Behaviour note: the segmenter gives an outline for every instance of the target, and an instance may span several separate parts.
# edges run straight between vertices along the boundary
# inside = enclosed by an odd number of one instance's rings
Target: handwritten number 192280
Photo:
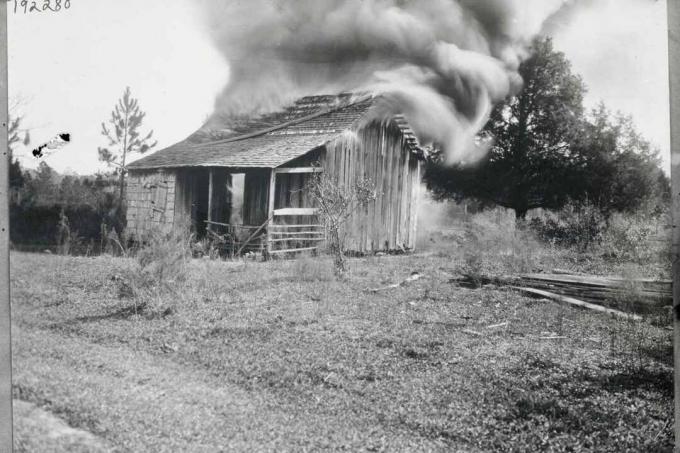
[[[23,13],[40,12],[52,11],[57,12],[63,9],[69,9],[71,5],[71,0],[40,0],[36,1],[22,0],[14,0],[14,13],[21,12],[23,8]],[[40,2],[43,4],[39,6]]]

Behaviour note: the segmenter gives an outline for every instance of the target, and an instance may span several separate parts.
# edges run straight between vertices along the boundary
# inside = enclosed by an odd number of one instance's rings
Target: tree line
[[[102,248],[104,243],[112,233],[117,239],[124,236],[125,222],[125,187],[126,163],[131,153],[145,153],[157,144],[151,141],[153,132],[142,135],[140,131],[145,115],[139,106],[138,100],[132,96],[131,89],[127,87],[111,113],[110,119],[102,124],[101,134],[107,139],[107,146],[98,148],[99,159],[113,171],[87,176],[73,175],[61,175],[43,160],[36,170],[23,169],[14,153],[17,144],[29,145],[30,141],[29,131],[21,127],[23,118],[19,116],[10,119],[8,131],[8,146],[10,165],[10,238],[13,243],[51,246],[67,237],[76,246],[84,246],[95,252]]]
[[[56,245],[60,237],[67,235],[72,239],[73,247],[88,247],[94,252],[101,248],[102,240],[111,232],[118,234],[124,230],[124,219],[121,215],[116,190],[118,185],[115,177],[102,173],[90,176],[68,175],[61,175],[43,161],[36,170],[24,170],[14,158],[10,170],[10,238],[13,244],[38,246],[47,248]]]
[[[542,38],[534,42],[530,57],[520,65],[519,72],[524,81],[523,89],[496,106],[478,139],[490,148],[481,161],[447,166],[440,151],[431,155],[426,166],[425,183],[436,199],[472,200],[479,207],[501,206],[514,210],[517,220],[523,220],[531,209],[540,208],[558,210],[566,205],[583,204],[594,205],[605,217],[615,212],[664,210],[670,200],[670,182],[660,166],[659,151],[637,131],[630,117],[609,111],[603,103],[588,112],[584,106],[585,84],[580,76],[572,72],[570,63],[564,54],[554,49],[550,38]],[[156,145],[152,130],[144,135],[141,130],[145,114],[128,86],[115,106],[108,120],[100,125],[108,146],[98,148],[99,158],[113,171],[92,176],[59,175],[43,161],[35,171],[24,170],[11,153],[17,144],[30,142],[29,132],[21,127],[21,117],[10,120],[9,136],[11,203],[11,237],[13,241],[50,243],[58,232],[48,225],[66,225],[71,218],[73,228],[88,241],[102,240],[102,231],[115,231],[119,236],[123,234],[125,223],[125,178],[127,164],[132,153],[145,153]]]
[[[481,206],[501,206],[514,210],[517,219],[524,220],[529,210],[537,208],[557,210],[569,203],[591,203],[607,216],[614,212],[663,209],[670,201],[670,182],[661,168],[660,152],[636,130],[631,117],[609,111],[603,103],[588,112],[584,107],[585,84],[580,76],[572,72],[570,63],[564,54],[555,50],[550,37],[534,41],[531,57],[521,64],[519,72],[524,82],[522,90],[494,108],[480,136],[481,140],[490,143],[490,150],[480,162],[445,166],[440,153],[435,153],[427,164],[425,179],[428,189],[439,199],[474,200]]]

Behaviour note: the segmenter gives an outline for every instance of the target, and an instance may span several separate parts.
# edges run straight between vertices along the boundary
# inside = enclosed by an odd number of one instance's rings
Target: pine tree
[[[122,97],[118,101],[107,124],[103,121],[101,134],[107,138],[109,142],[108,147],[98,147],[99,159],[109,166],[114,167],[119,174],[119,198],[120,208],[124,203],[124,193],[126,170],[129,155],[136,152],[142,154],[154,147],[158,142],[150,142],[154,131],[150,131],[144,138],[139,132],[146,114],[140,108],[137,99],[132,96],[130,88],[126,87]]]

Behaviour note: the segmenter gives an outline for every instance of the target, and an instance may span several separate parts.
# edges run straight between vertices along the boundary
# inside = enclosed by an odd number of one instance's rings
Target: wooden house
[[[185,140],[130,163],[127,181],[127,227],[134,237],[141,238],[152,229],[190,224],[198,236],[208,235],[220,239],[235,252],[258,250],[271,254],[313,249],[323,244],[324,230],[305,187],[313,172],[323,171],[345,187],[358,178],[369,179],[376,187],[377,198],[366,207],[356,210],[345,225],[346,248],[359,253],[395,250],[413,250],[415,246],[417,203],[422,161],[425,154],[405,120],[398,115],[387,118],[374,114],[379,96],[343,94],[341,95],[304,97],[282,111],[232,122],[216,132],[195,134]]]

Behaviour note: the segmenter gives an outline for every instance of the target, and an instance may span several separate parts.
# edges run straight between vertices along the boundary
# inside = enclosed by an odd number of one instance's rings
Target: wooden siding
[[[134,237],[140,238],[156,228],[171,227],[174,221],[175,203],[175,192],[176,182],[175,173],[170,171],[136,171],[129,173],[126,179],[127,215],[127,224],[128,232]]]
[[[366,178],[375,183],[377,194],[376,200],[349,218],[344,229],[347,249],[361,253],[385,250],[415,249],[417,196],[420,179],[420,159],[410,152],[400,129],[393,123],[372,123],[356,132],[348,131],[343,137],[326,145],[326,154],[323,158],[323,169],[341,184],[348,186],[359,179]]]
[[[175,214],[174,225],[181,227],[190,226],[194,231],[203,232],[205,229],[205,220],[207,220],[208,192],[208,183],[209,181],[207,169],[177,169],[175,200]]]
[[[243,224],[257,226],[262,224],[267,218],[269,190],[269,182],[271,170],[266,169],[262,170],[250,170],[245,173],[244,188],[243,215]]]
[[[228,223],[230,218],[231,210],[231,196],[232,178],[227,169],[221,168],[216,168],[209,170],[213,173],[212,204],[212,211],[210,217],[212,221],[217,222]]]
[[[355,131],[349,130],[340,137],[278,168],[297,168],[321,165],[325,172],[340,184],[348,186],[362,177],[370,180],[376,185],[377,199],[350,217],[343,229],[347,249],[361,253],[390,250],[414,250],[416,243],[417,208],[421,166],[420,158],[413,153],[402,130],[393,122],[382,123],[373,122]],[[200,232],[204,231],[208,213],[208,196],[209,172],[213,171],[212,221],[228,223],[231,216],[230,172],[238,169],[214,168],[184,168],[170,171],[133,171],[128,178],[128,226],[134,235],[144,234],[157,225],[178,226],[192,224]],[[268,218],[270,185],[272,170],[255,168],[244,171],[243,225],[259,226]],[[314,204],[304,188],[312,173],[290,172],[277,173],[273,209],[298,208],[312,208]],[[319,223],[315,216],[278,216],[276,222],[285,225],[302,225]]]

